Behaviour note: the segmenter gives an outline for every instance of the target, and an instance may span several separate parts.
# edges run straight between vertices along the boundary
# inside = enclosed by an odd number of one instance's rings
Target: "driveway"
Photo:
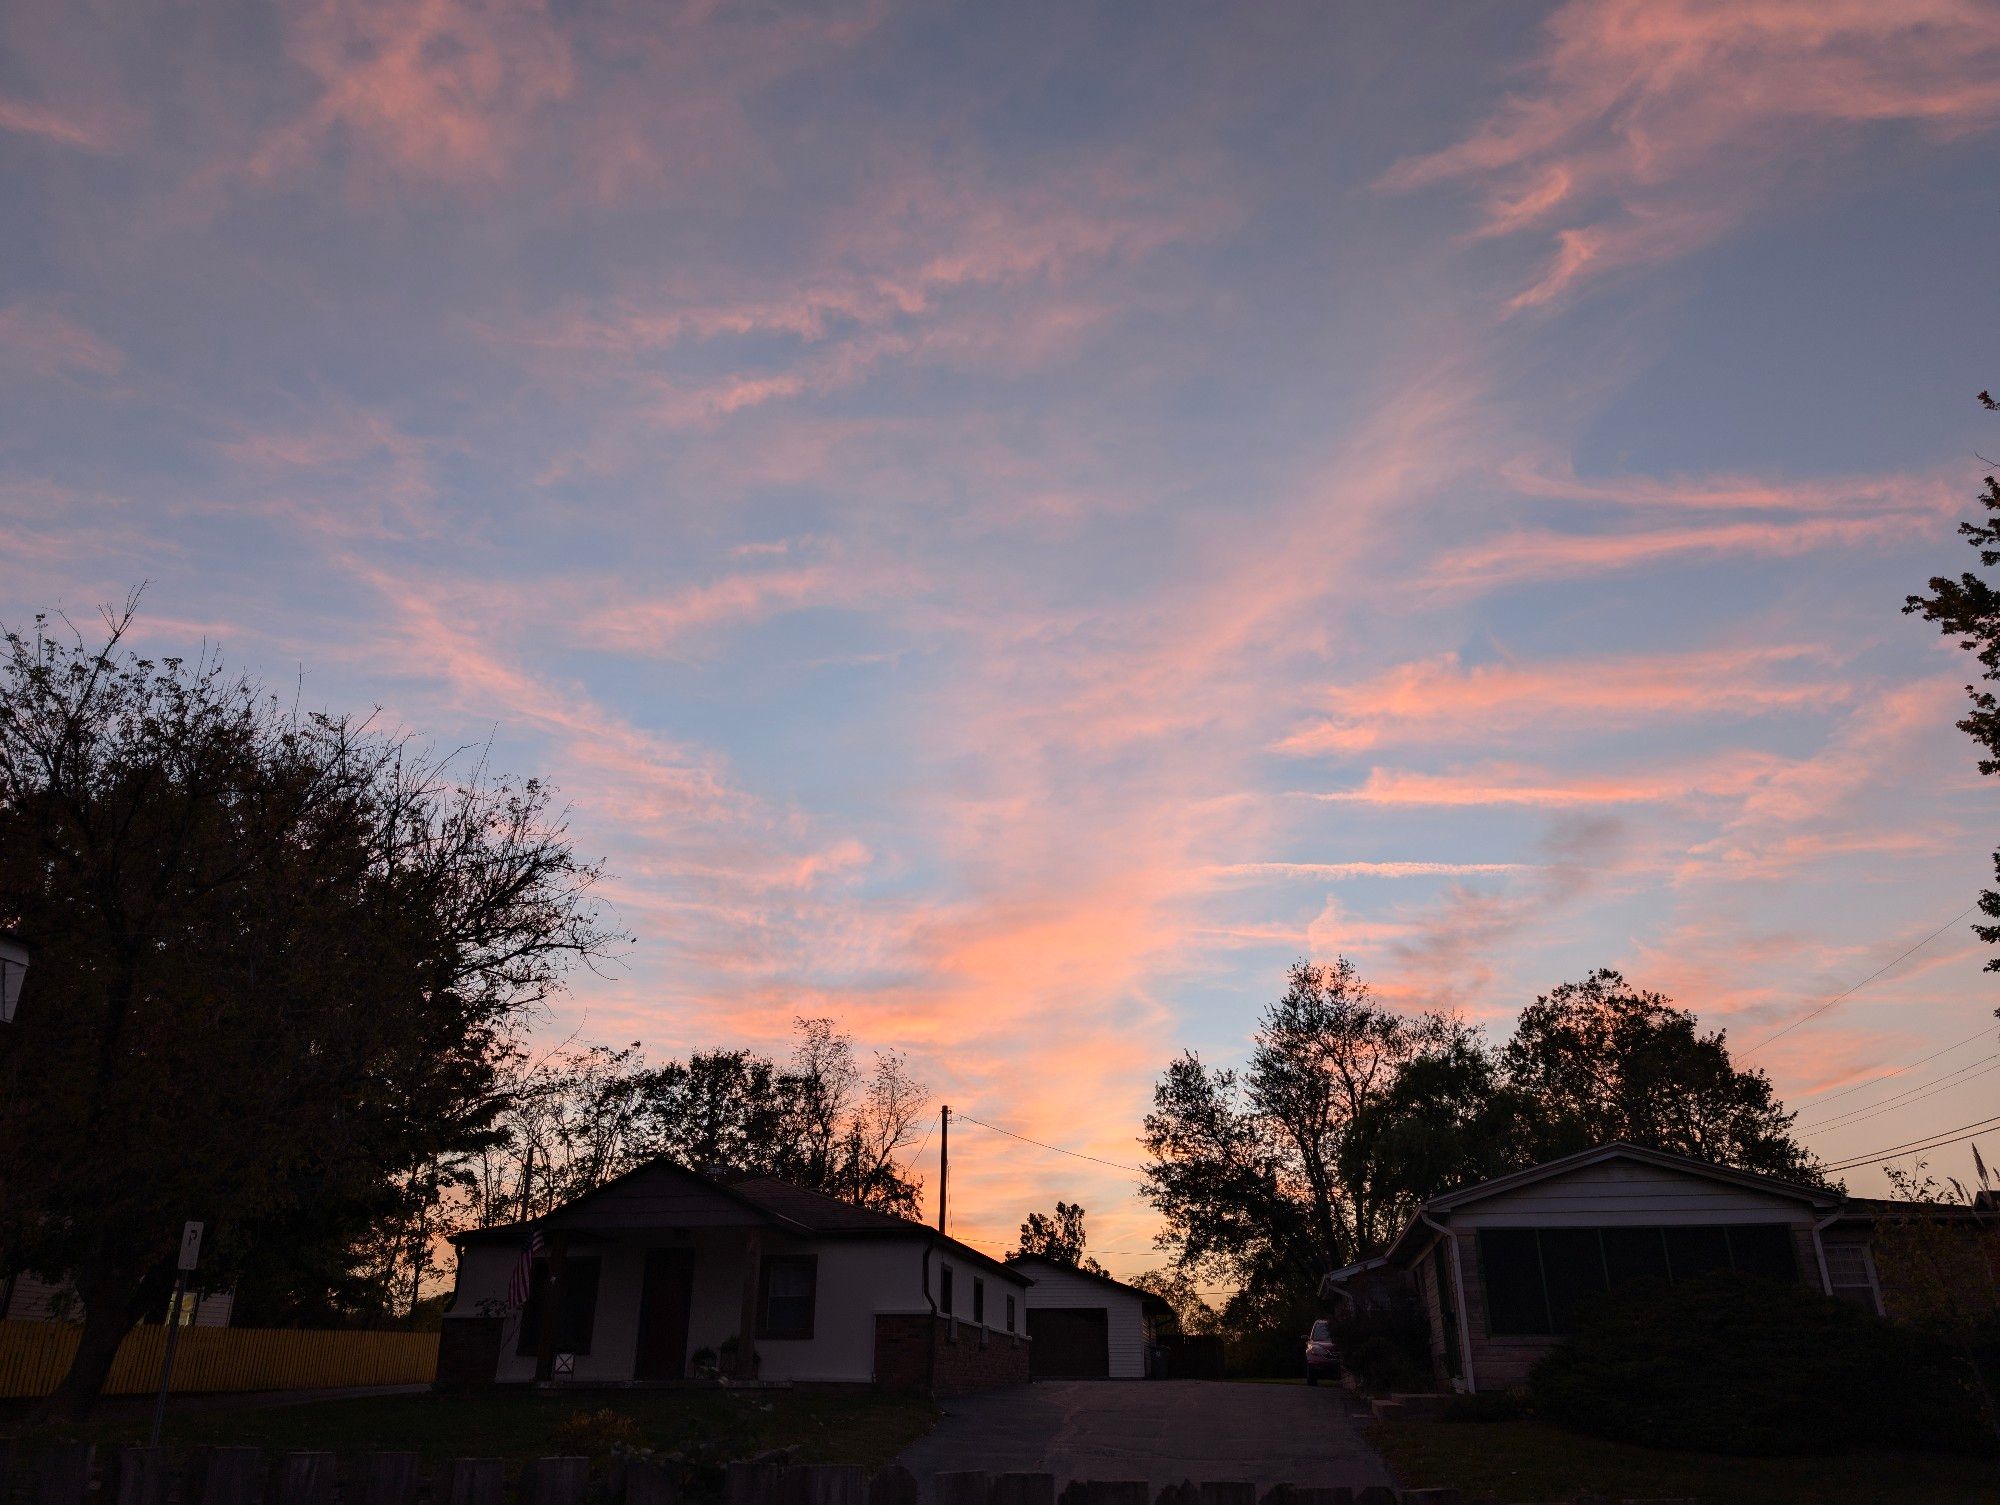
[[[1147,1480],[1154,1488],[1178,1481],[1249,1480],[1262,1490],[1281,1482],[1320,1487],[1390,1484],[1390,1474],[1347,1414],[1338,1388],[1164,1379],[1160,1381],[1047,1381],[944,1401],[945,1419],[896,1459],[918,1477],[928,1496],[930,1474],[954,1471],[1053,1473],[1059,1490],[1069,1479]]]

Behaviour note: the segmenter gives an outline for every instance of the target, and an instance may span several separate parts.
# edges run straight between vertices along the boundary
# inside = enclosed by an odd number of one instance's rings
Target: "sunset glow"
[[[1992,1114],[1990,1075],[1860,1113],[1989,1054],[1999,990],[1966,923],[1946,927],[1991,876],[1992,806],[1958,719],[1971,663],[1898,607],[1932,575],[1973,562],[1956,534],[2000,441],[1972,394],[2000,383],[1992,261],[2000,223],[2000,7],[1963,0],[1616,0],[1606,4],[1190,7],[300,0],[267,7],[14,0],[0,25],[0,620],[90,616],[143,582],[146,652],[221,652],[271,684],[555,781],[632,949],[604,976],[581,975],[547,1028],[663,1054],[724,1042],[782,1049],[794,1015],[834,1015],[867,1047],[895,1047],[955,1110],[1115,1163],[1132,1164],[1153,1078],[1183,1046],[1231,1061],[1293,959],[1348,954],[1382,997],[1504,1027],[1524,1002],[1599,965],[1669,994],[1746,1048],[1917,947],[1839,1005],[1755,1052],[1830,1161]],[[999,1248],[1028,1212],[1075,1200],[1114,1273],[1148,1269],[1154,1221],[1125,1173],[971,1128],[953,1132],[954,1233]],[[1875,1093],[1826,1094],[1969,1039]]]

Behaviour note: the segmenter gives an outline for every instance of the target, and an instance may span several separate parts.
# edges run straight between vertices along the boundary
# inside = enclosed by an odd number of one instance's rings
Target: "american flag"
[[[527,1304],[532,1287],[533,1266],[535,1259],[543,1254],[545,1247],[541,1232],[538,1227],[532,1231],[516,1266],[508,1288],[507,1301],[509,1309],[518,1310]]]

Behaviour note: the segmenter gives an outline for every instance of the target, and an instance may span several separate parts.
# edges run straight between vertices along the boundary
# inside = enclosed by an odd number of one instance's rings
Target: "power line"
[[[1819,1016],[1905,960],[1978,909],[1980,901],[1976,901],[1960,913],[1857,983],[1740,1053],[1740,1058],[1747,1057],[1793,1030]]]
[[[1836,1172],[1879,1163],[1911,1154],[1924,1153],[1969,1139],[2000,1125],[2000,1116],[1946,1130],[1924,1139],[1871,1152],[1824,1168],[1827,1172]]]
[[[2000,1051],[1881,1101],[1798,1126],[1800,1130],[1845,1127],[1899,1107],[1905,1107],[1998,1069],[1988,1063],[2000,1062]]]
[[[1907,1072],[1976,1041],[1994,1035],[1994,1027],[1989,1025],[1953,1044],[1942,1048],[1928,1055],[1844,1088],[1813,1095],[1803,1100],[1804,1103],[1820,1103],[1832,1101]]]
[[[1148,1171],[1031,1138],[960,1112],[955,1115],[960,1121],[975,1124],[1040,1148],[1129,1173],[1143,1179],[1151,1175]]]

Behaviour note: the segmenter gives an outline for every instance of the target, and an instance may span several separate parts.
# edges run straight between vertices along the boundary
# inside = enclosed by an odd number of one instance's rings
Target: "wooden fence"
[[[644,1456],[617,1457],[596,1465],[585,1456],[530,1459],[511,1469],[501,1458],[459,1458],[427,1471],[414,1452],[372,1452],[342,1458],[331,1452],[295,1452],[271,1460],[257,1447],[204,1447],[180,1454],[165,1448],[129,1446],[113,1450],[77,1443],[29,1453],[0,1444],[0,1505],[17,1498],[31,1505],[301,1505],[703,1505],[819,1505],[1499,1505],[1491,1496],[1466,1496],[1454,1489],[1420,1489],[1274,1486],[1260,1496],[1251,1482],[1174,1483],[1156,1492],[1147,1481],[1070,1480],[1059,1490],[1054,1475],[1033,1473],[937,1473],[924,1485],[908,1471],[894,1464],[872,1475],[857,1466],[802,1466],[753,1461],[728,1464],[721,1480],[696,1480],[683,1466]],[[1699,1505],[1692,1499],[1615,1502],[1620,1505]],[[1572,1505],[1615,1505],[1601,1496],[1582,1495]]]
[[[177,1393],[303,1389],[429,1383],[436,1377],[438,1333],[242,1329],[186,1326],[177,1343],[172,1389]],[[0,1398],[38,1397],[54,1390],[73,1358],[81,1329],[68,1323],[0,1322]],[[118,1395],[151,1394],[157,1387],[167,1329],[159,1324],[134,1328],[125,1338],[110,1371],[104,1393]]]

